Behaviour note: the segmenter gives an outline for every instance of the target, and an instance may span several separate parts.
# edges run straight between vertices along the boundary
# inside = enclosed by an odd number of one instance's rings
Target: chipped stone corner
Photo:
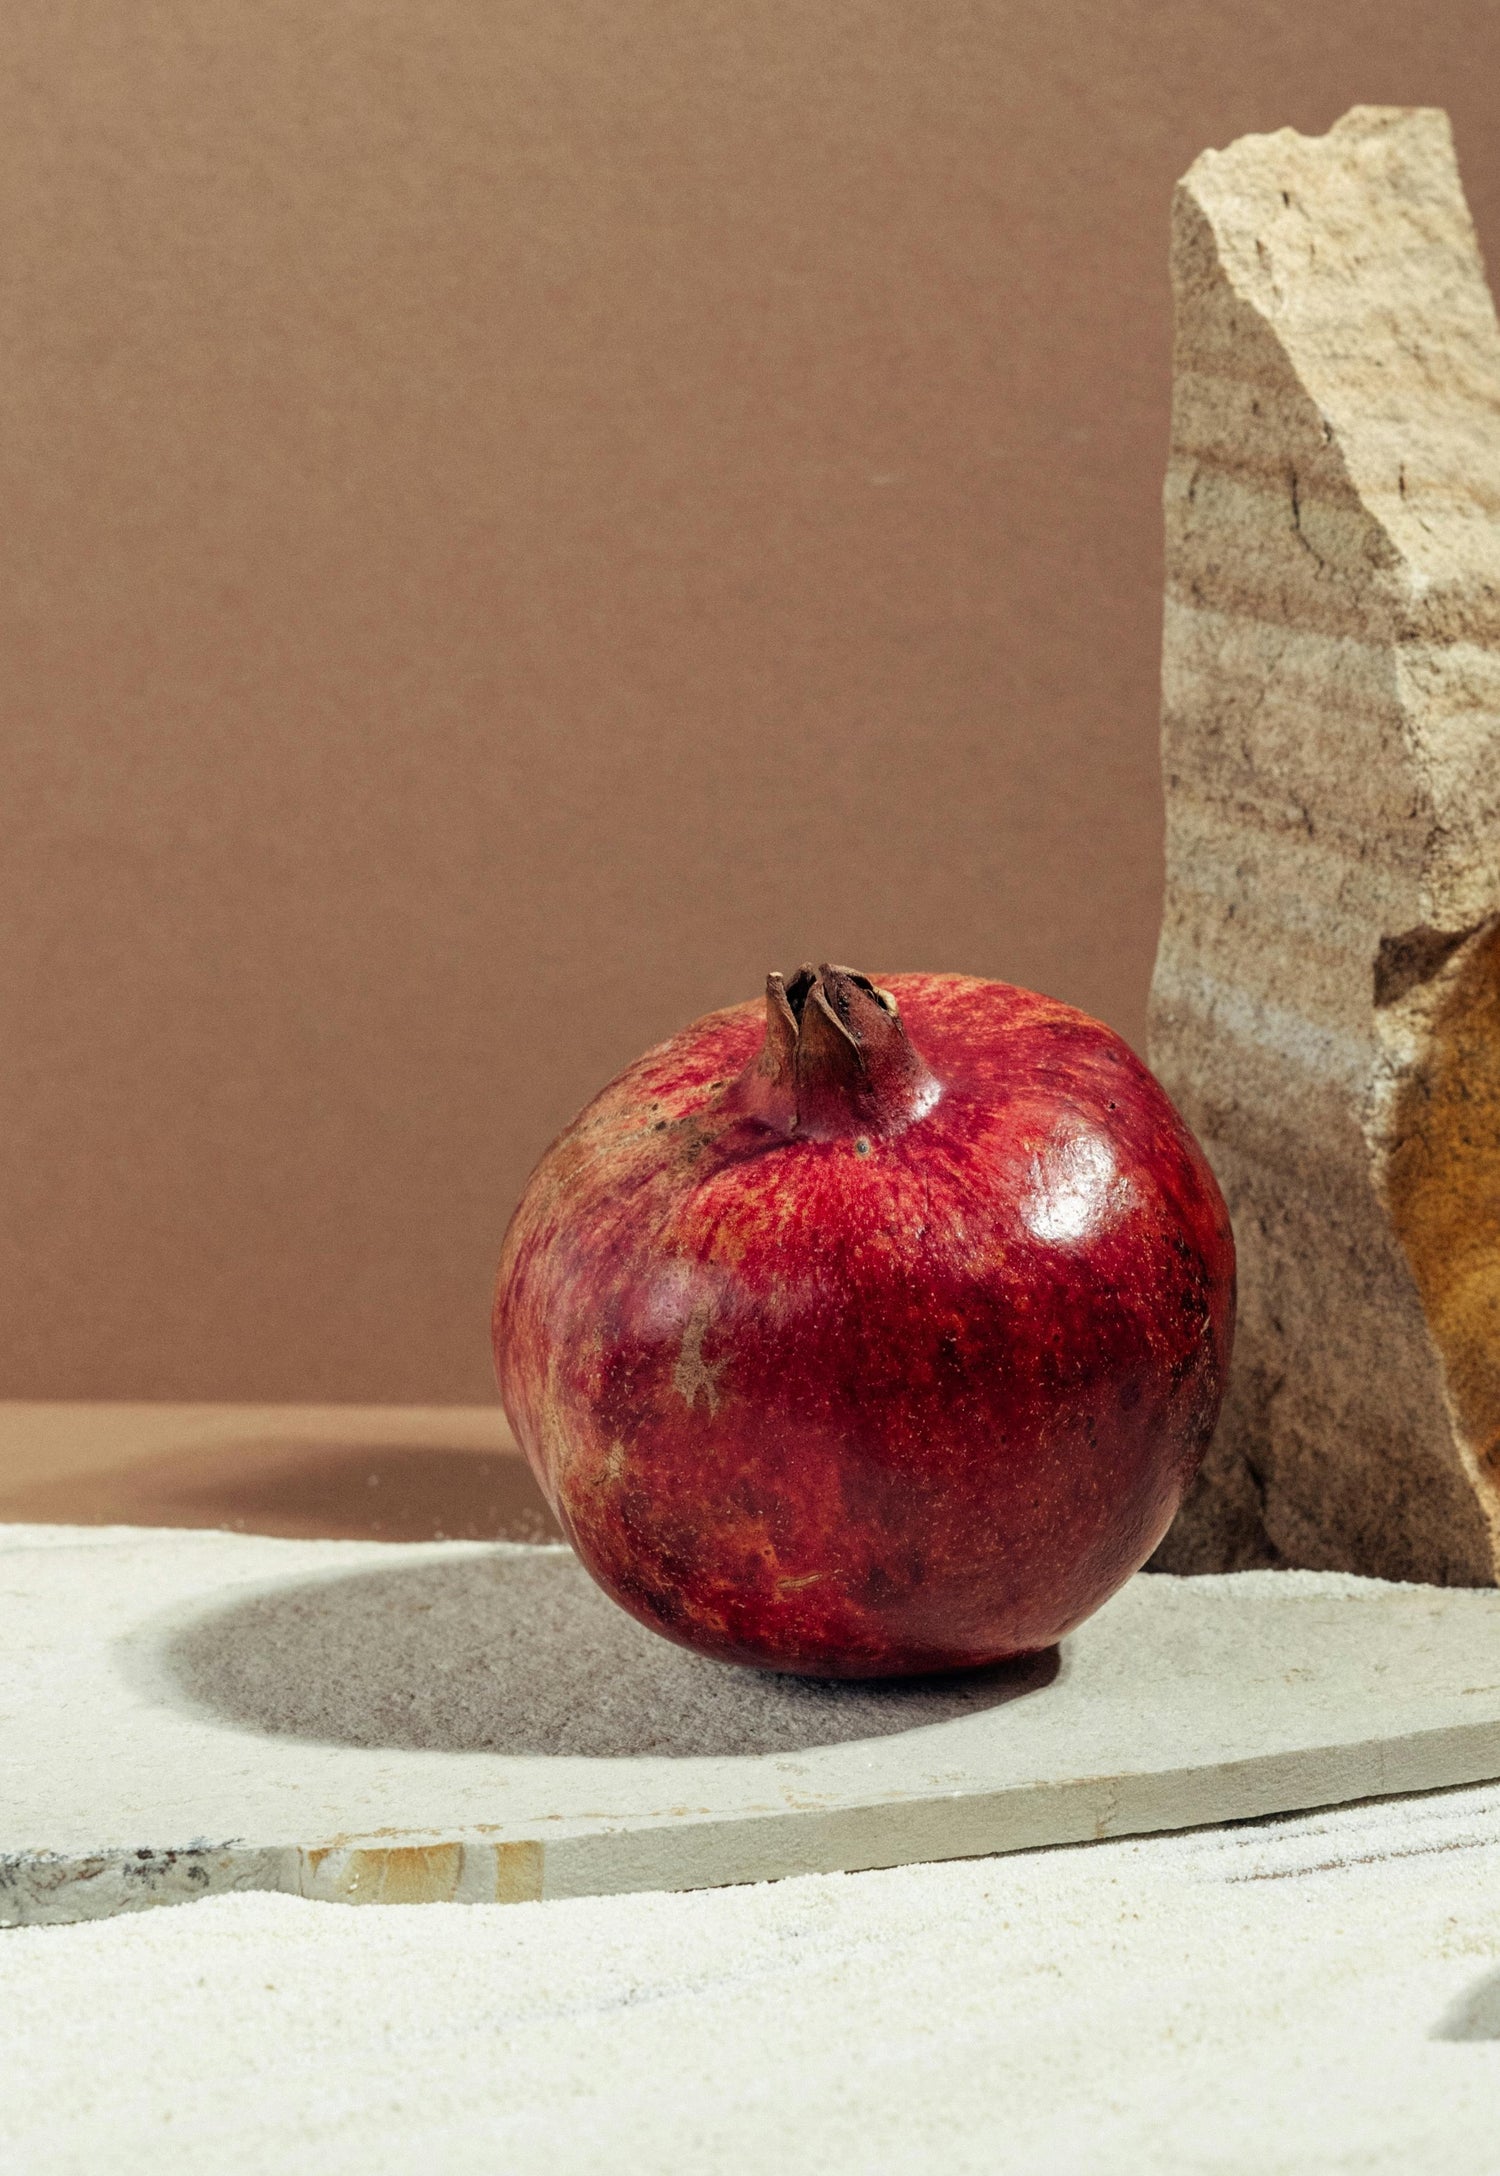
[[[236,1893],[270,1892],[341,1904],[514,1903],[540,1900],[543,1894],[544,1846],[539,1840],[340,1838],[316,1847],[197,1843],[178,1849],[107,1849],[95,1853],[15,1852],[0,1856],[0,1928],[75,1923]]]
[[[285,1851],[248,1849],[239,1845],[198,1843],[177,1849],[106,1849],[95,1853],[15,1852],[0,1855],[0,1927],[67,1924],[232,1893],[285,1890],[294,1887],[294,1858]]]

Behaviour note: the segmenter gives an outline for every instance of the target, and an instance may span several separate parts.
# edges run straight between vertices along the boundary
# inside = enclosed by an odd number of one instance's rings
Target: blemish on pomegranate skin
[[[707,1308],[698,1308],[692,1315],[684,1331],[678,1359],[673,1372],[673,1386],[691,1411],[701,1391],[706,1399],[710,1414],[717,1413],[720,1403],[718,1382],[724,1363],[704,1360],[702,1346],[709,1319]]]

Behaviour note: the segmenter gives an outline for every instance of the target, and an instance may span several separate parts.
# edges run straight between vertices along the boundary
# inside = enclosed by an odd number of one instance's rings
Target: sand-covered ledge
[[[494,2176],[644,2176],[689,2169],[697,2176],[884,2176],[1027,2176],[1360,2171],[1360,2176],[1474,2176],[1493,2167],[1500,2030],[1500,1789],[1489,1787],[1261,1825],[892,1872],[812,1877],[757,1887],[544,1904],[356,1911],[280,1896],[232,1897],[88,1925],[19,1930],[0,1937],[0,2166],[55,2176],[232,2176],[317,2169],[318,2176]]]

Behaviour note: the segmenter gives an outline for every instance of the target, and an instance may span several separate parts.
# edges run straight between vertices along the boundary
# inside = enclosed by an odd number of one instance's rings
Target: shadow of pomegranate
[[[626,1757],[790,1753],[939,1724],[1041,1690],[1059,1674],[1058,1650],[972,1673],[919,1680],[830,1684],[741,1669],[699,1657],[644,1630],[600,1593],[570,1554],[559,1548],[456,1555],[453,1560],[319,1577],[260,1591],[168,1632],[149,1658],[153,1680],[215,1718],[256,1732],[358,1747],[547,1756]]]

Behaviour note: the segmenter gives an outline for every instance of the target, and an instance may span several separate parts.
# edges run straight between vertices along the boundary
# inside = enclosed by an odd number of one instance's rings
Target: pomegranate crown
[[[801,966],[788,980],[773,971],[766,980],[766,1035],[759,1053],[737,1084],[741,1106],[764,1123],[788,1135],[814,1139],[899,1131],[932,1108],[941,1086],[908,1037],[894,998],[857,970],[825,963]]]

